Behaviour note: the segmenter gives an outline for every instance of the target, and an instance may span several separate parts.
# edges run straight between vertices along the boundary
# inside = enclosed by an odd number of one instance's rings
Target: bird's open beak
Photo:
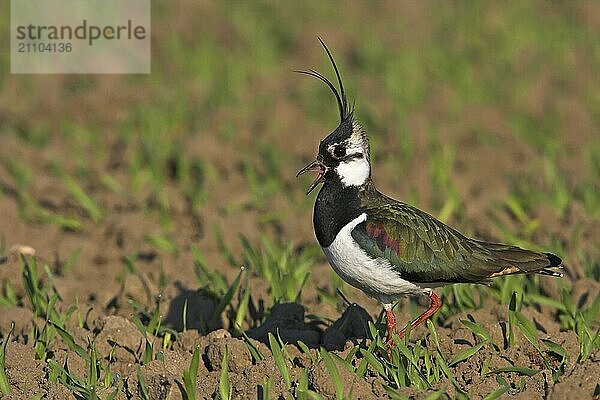
[[[303,168],[297,173],[296,177],[298,177],[309,171],[313,171],[318,173],[317,176],[313,182],[308,188],[306,194],[308,195],[317,185],[323,181],[327,168],[317,159],[312,162]]]

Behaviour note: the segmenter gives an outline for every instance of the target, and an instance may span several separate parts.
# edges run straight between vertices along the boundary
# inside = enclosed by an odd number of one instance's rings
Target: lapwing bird
[[[554,254],[527,250],[515,246],[471,239],[417,208],[386,196],[377,190],[372,179],[369,142],[365,131],[353,116],[354,108],[349,106],[339,72],[331,53],[323,41],[319,39],[333,67],[339,88],[316,70],[296,71],[319,79],[334,93],[339,110],[340,122],[336,129],[320,142],[316,159],[298,172],[297,177],[309,171],[317,172],[316,180],[308,187],[307,195],[322,182],[314,207],[313,222],[316,237],[333,269],[343,280],[379,301],[385,310],[388,337],[387,344],[393,346],[392,335],[397,328],[392,306],[400,297],[426,295],[431,299],[430,307],[410,324],[411,330],[434,314],[441,306],[442,302],[432,289],[444,285],[458,283],[488,283],[490,278],[521,273],[532,273],[560,277],[561,259]],[[404,329],[397,334],[402,338],[405,333]]]

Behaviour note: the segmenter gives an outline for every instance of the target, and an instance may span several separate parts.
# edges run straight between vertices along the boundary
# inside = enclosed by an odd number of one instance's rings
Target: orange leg
[[[431,301],[430,306],[428,309],[413,321],[410,323],[411,331],[417,326],[430,317],[441,307],[442,303],[441,299],[432,291],[430,291],[429,296]],[[394,347],[395,345],[392,338],[392,334],[394,333],[396,325],[396,321],[393,313],[391,307],[384,307],[386,312],[386,325],[388,333],[388,338],[385,344],[389,347]],[[403,338],[406,332],[406,327],[398,333],[399,338]]]
[[[393,343],[392,336],[395,331],[396,333],[396,320],[393,312],[391,306],[385,306],[386,319],[386,323],[387,333],[388,334],[387,339],[386,345],[389,346],[394,346],[394,341]]]
[[[411,326],[411,332],[417,326],[430,317],[441,307],[442,303],[441,299],[432,291],[429,294],[431,302],[429,308],[411,323],[410,328]],[[404,337],[406,329],[407,328],[403,328],[398,334],[400,338]]]

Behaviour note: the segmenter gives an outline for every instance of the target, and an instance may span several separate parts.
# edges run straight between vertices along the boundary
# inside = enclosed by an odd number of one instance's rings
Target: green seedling
[[[567,352],[563,347],[556,343],[550,340],[546,339],[540,339],[546,348],[546,352],[553,355],[558,358],[558,367],[553,367],[552,372],[553,381],[555,384],[563,374],[566,366],[567,356]]]
[[[37,262],[34,257],[30,261],[24,257],[22,257],[22,275],[24,288],[32,310],[37,317],[45,317],[49,310],[49,304],[50,300],[46,291],[38,277],[37,270]]]
[[[180,185],[186,195],[190,200],[191,204],[191,209],[195,210],[205,204],[209,197],[209,194],[206,189],[205,181],[210,180],[214,173],[211,173],[211,166],[201,159],[194,157],[187,157],[183,152],[181,159],[181,165],[179,169],[182,173],[180,180]]]
[[[249,274],[246,274],[245,279],[245,286],[243,290],[243,294],[241,295],[241,299],[239,299],[237,309],[234,310],[233,327],[235,335],[239,335],[243,332],[242,328],[241,328],[248,312],[251,292],[250,287],[250,278]]]
[[[212,271],[208,268],[200,251],[196,245],[192,245],[191,249],[194,262],[194,271],[198,284],[203,288],[207,288],[217,296],[223,296],[227,291],[229,287],[225,275],[216,270]]]
[[[299,400],[305,400],[308,398],[309,384],[308,372],[305,368],[301,374],[300,378],[298,382],[298,386],[296,390],[296,398]]]
[[[485,344],[485,342],[480,342],[474,346],[466,349],[460,352],[449,362],[449,366],[451,367],[459,363],[468,359],[480,351],[481,349]]]
[[[42,318],[45,322],[41,330],[38,325],[34,322],[32,326],[32,336],[34,339],[34,350],[37,359],[45,359],[47,354],[49,344],[56,334],[56,330],[50,321],[52,321],[59,326],[63,326],[65,322],[73,313],[77,311],[77,306],[72,306],[64,312],[60,312],[56,309],[56,305],[60,298],[55,288],[53,286],[53,293],[50,295],[47,288],[38,276],[37,269],[37,262],[35,258],[29,259],[22,257],[22,275],[25,292],[31,308],[35,315]],[[45,270],[50,284],[52,281],[52,275],[49,268],[45,265]]]
[[[244,159],[242,162],[242,171],[252,195],[251,205],[260,210],[266,211],[266,200],[271,196],[278,193],[287,193],[289,197],[290,191],[285,190],[285,182],[281,174],[282,151],[269,142],[260,142],[257,147],[257,151],[260,157],[261,163],[257,166],[251,159]],[[272,213],[270,213],[270,219],[281,219]]]
[[[138,366],[136,370],[137,372],[138,385],[138,389],[140,397],[144,400],[150,400],[150,398],[147,385],[141,371],[140,367]]]
[[[221,370],[219,382],[219,395],[222,400],[231,400],[233,392],[233,388],[230,383],[228,374],[229,362],[228,348],[225,345],[225,350],[222,361],[221,366]]]
[[[429,340],[435,344],[437,351],[432,353],[422,340],[412,343],[407,338],[400,340],[397,336],[393,337],[396,346],[392,349],[387,347],[379,331],[374,324],[369,324],[372,342],[368,349],[359,349],[363,360],[359,363],[354,372],[359,376],[363,376],[369,367],[387,382],[389,387],[388,394],[402,387],[413,386],[421,388],[429,388],[438,383],[444,374],[452,381],[453,379],[450,369],[439,348],[439,344],[433,323],[428,320],[428,326],[431,333]]]
[[[168,252],[175,256],[177,256],[181,253],[176,243],[164,234],[149,234],[145,236],[145,241],[152,246],[153,246],[160,250]]]
[[[136,313],[136,318],[145,322],[141,323],[145,332],[146,332],[157,337],[162,337],[163,343],[163,348],[166,348],[171,342],[171,340],[176,340],[179,334],[178,332],[173,329],[166,327],[162,325],[162,317],[160,305],[162,298],[162,294],[157,294],[154,299],[155,305],[154,309],[150,311],[144,308],[144,306],[132,299],[128,299],[128,303],[133,307]],[[184,303],[183,313],[187,314],[187,308],[186,303]]]
[[[285,357],[284,356],[285,346],[281,342],[276,339],[272,333],[269,333],[268,336],[270,348],[276,365],[280,372],[284,383],[287,390],[291,390],[291,381],[289,367]]]
[[[93,341],[88,339],[88,349],[89,355],[87,380],[86,381],[86,386],[90,392],[95,393],[97,388],[100,381],[100,372],[102,368],[100,361],[97,356],[96,350]]]
[[[577,255],[580,261],[584,268],[585,276],[596,281],[600,281],[600,261],[595,259],[593,255],[586,254],[580,250]]]
[[[321,349],[320,354],[322,360],[324,364],[332,379],[335,391],[335,395],[337,400],[341,400],[345,398],[344,393],[344,381],[343,383],[336,365],[333,359],[329,353],[325,349]]]
[[[462,201],[453,182],[452,173],[455,162],[456,148],[448,145],[441,146],[439,140],[437,130],[432,127],[429,131],[430,141],[430,160],[429,165],[432,172],[432,178],[434,192],[436,196],[434,200],[434,208],[439,210],[437,217],[443,222],[447,222],[462,206]]]
[[[483,400],[494,400],[500,398],[510,390],[510,386],[506,386],[502,385],[500,388],[493,391],[489,393],[484,397],[483,396]]]
[[[319,357],[314,355],[313,354],[308,347],[303,341],[299,340],[296,343],[303,353],[309,357],[313,363],[317,363],[319,361]]]
[[[428,377],[421,369],[422,364],[421,359],[429,358],[429,353],[427,349],[421,346],[421,341],[417,341],[410,349],[408,339],[405,341],[400,340],[394,336],[397,351],[392,351],[392,357],[390,370],[395,383],[400,387],[413,385],[423,389],[431,387]],[[410,336],[408,331],[406,337]],[[393,366],[397,367],[395,370]]]
[[[188,301],[187,297],[184,301],[184,303],[182,311],[183,332],[187,332],[187,313]]]
[[[145,325],[142,323],[146,332],[157,337],[162,337],[163,343],[163,348],[167,347],[172,339],[176,339],[178,337],[178,333],[174,330],[170,328],[162,326],[162,317],[160,305],[162,298],[162,294],[158,294],[155,298],[155,308],[150,312],[144,309],[141,305],[130,299],[129,302],[134,308],[138,315],[138,319],[145,321]]]
[[[131,318],[132,322],[134,323],[138,330],[144,337],[145,345],[143,353],[140,361],[144,365],[148,363],[154,359],[154,351],[152,342],[149,340],[148,335],[147,329],[137,315],[132,315]]]
[[[61,365],[53,359],[49,359],[47,360],[48,372],[48,381],[54,383],[65,380],[65,376],[63,375],[63,371]]]
[[[309,400],[307,399],[316,400],[325,400],[324,396],[308,388],[308,370],[304,369],[301,374],[300,380],[299,380],[297,389],[296,390],[295,397],[301,400]]]
[[[515,325],[515,314],[517,305],[516,298],[516,292],[513,292],[509,306],[508,337],[508,347],[513,347],[515,343],[514,327]]]
[[[133,275],[138,278],[143,287],[146,294],[147,299],[146,299],[148,303],[152,303],[154,299],[153,298],[153,293],[147,280],[143,273],[137,268],[136,262],[137,258],[137,254],[132,254],[122,258],[123,267],[122,271],[117,278],[120,282],[122,286],[121,291],[123,291],[125,283],[129,275]],[[135,299],[129,299],[129,302],[135,303]],[[135,307],[139,309],[142,309],[142,307]]]
[[[82,252],[81,246],[71,254],[69,256],[65,262],[58,262],[56,266],[56,274],[60,276],[64,276],[70,272],[73,268],[80,257]]]
[[[244,331],[240,329],[240,332],[247,347],[255,363],[259,363],[263,361],[265,358],[264,354],[260,351],[258,347],[256,347],[252,341]]]
[[[214,236],[222,259],[227,261],[228,264],[232,267],[236,267],[240,265],[230,248],[227,246],[224,238],[222,229],[216,224],[213,229]]]
[[[124,191],[122,186],[114,177],[107,173],[103,172],[99,174],[100,181],[105,188],[112,192],[116,194],[122,194]]]
[[[239,272],[237,276],[227,291],[220,300],[215,308],[211,317],[208,322],[208,327],[207,327],[209,331],[218,325],[221,315],[226,308],[231,305],[232,300],[240,285],[241,279],[246,269],[245,267],[241,267]]]
[[[447,317],[466,310],[475,310],[481,308],[483,305],[483,300],[485,296],[481,294],[481,288],[471,285],[461,285],[457,284],[448,286],[441,289],[441,295],[444,302],[439,314]],[[478,296],[479,301],[475,301]]]
[[[259,389],[258,391],[259,395],[259,399],[264,400],[270,400],[270,395],[271,389],[273,386],[273,377],[269,376],[264,378],[262,384],[259,385]]]
[[[563,329],[573,330],[577,335],[580,346],[580,351],[578,357],[578,361],[582,361],[588,358],[592,352],[600,347],[599,335],[600,331],[596,323],[596,332],[593,333],[592,325],[597,319],[600,312],[600,295],[596,296],[589,306],[582,308],[577,308],[571,293],[567,288],[563,288],[561,295],[561,303],[556,305],[559,312],[558,317]]]
[[[388,396],[393,400],[409,400],[409,398],[404,395],[397,389],[389,385],[386,384],[382,386]]]
[[[106,400],[111,400],[118,399],[121,394],[122,394],[123,390],[123,383],[121,382],[120,381],[115,389],[115,390],[106,397]]]
[[[532,322],[525,317],[522,313],[518,311],[518,306],[517,293],[514,291],[509,307],[509,337],[508,342],[509,346],[513,346],[515,342],[515,328],[518,328],[521,333],[530,344],[537,350],[541,357],[546,368],[553,371],[557,378],[561,368],[560,365],[558,369],[554,368],[540,347],[537,336],[537,330]],[[543,342],[549,350],[556,352],[560,355],[564,350],[560,351],[560,347],[551,342],[547,341]],[[527,368],[515,367],[508,367],[511,368],[518,368],[521,374],[531,376],[531,371],[540,372],[538,371]],[[492,371],[493,374],[499,371],[507,372],[503,369]]]
[[[464,325],[470,330],[478,337],[486,343],[490,343],[495,346],[495,345],[489,332],[480,324],[474,321],[470,320],[461,319],[460,322]],[[469,316],[471,319],[473,318]]]
[[[64,173],[61,174],[61,179],[70,194],[83,210],[88,217],[96,224],[100,222],[104,217],[105,212],[102,209],[91,196],[89,196],[79,183],[78,183],[70,176]]]
[[[437,400],[444,399],[446,395],[446,390],[444,389],[440,389],[428,395],[423,399],[426,400]]]
[[[18,305],[18,300],[13,289],[12,285],[9,280],[6,279],[2,281],[2,290],[0,294],[0,307],[13,307]]]
[[[14,331],[15,325],[12,321],[10,331],[6,334],[2,342],[0,352],[0,392],[4,395],[8,395],[11,393],[11,389],[9,381],[7,376],[6,365],[6,352],[7,346],[11,336]]]
[[[79,230],[82,226],[81,222],[75,218],[56,214],[43,207],[38,200],[28,193],[29,186],[33,179],[33,173],[27,164],[12,158],[3,163],[13,180],[15,187],[15,192],[19,208],[20,215],[25,221],[42,223],[57,226],[63,229],[70,230]]]
[[[578,358],[578,362],[581,362],[585,360],[596,350],[600,348],[600,328],[598,328],[594,335],[592,332],[587,321],[586,321],[582,315],[579,315],[576,322],[575,331],[577,334],[580,346],[580,350]]]
[[[166,328],[163,328],[161,324],[162,315],[161,314],[161,309],[160,307],[162,298],[162,294],[158,294],[156,297],[154,310],[152,312],[149,317],[150,317],[146,326],[146,331],[151,334],[157,336],[164,332]]]
[[[343,358],[335,352],[329,352],[330,357],[332,357],[336,363],[344,368],[349,372],[354,374],[356,372],[356,368],[353,362],[354,357],[358,350],[358,346],[354,346],[348,353],[345,358]]]
[[[87,351],[82,347],[76,343],[72,335],[65,329],[61,326],[55,322],[50,320],[49,324],[54,327],[54,328],[65,344],[66,344],[70,351],[74,352],[87,362],[90,362],[90,357]]]
[[[196,390],[197,376],[199,367],[200,355],[200,350],[199,346],[196,346],[190,363],[190,367],[183,372],[184,388],[184,396],[185,400],[192,400],[196,399]]]
[[[41,329],[36,322],[34,322],[31,327],[30,336],[34,338],[34,349],[35,359],[40,360],[46,359],[46,357],[51,336],[48,329],[49,325],[45,323]]]
[[[339,275],[332,270],[330,276],[329,287],[321,287],[317,286],[317,291],[319,295],[319,300],[330,304],[336,307],[339,307],[340,299],[340,294],[344,295],[346,285]]]
[[[86,359],[86,367],[87,373],[85,378],[75,376],[69,371],[68,364],[68,354],[62,367],[53,359],[48,359],[49,374],[49,382],[59,382],[72,392],[78,397],[89,399],[98,399],[97,389],[101,383],[100,378],[101,371],[106,369],[96,355],[96,351],[92,341],[88,342],[88,351]],[[117,386],[117,391],[119,390]]]
[[[285,245],[275,243],[266,237],[262,237],[262,250],[255,249],[245,237],[241,235],[240,239],[244,248],[244,258],[247,262],[250,268],[259,276],[265,279],[269,282],[271,290],[271,295],[275,303],[288,302],[297,302],[300,298],[301,292],[309,276],[311,267],[315,264],[315,252],[309,248],[301,250],[297,255],[293,250],[291,244]]]

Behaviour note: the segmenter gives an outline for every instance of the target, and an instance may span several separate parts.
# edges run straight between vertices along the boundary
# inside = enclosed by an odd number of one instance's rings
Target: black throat
[[[362,212],[359,196],[360,188],[355,186],[347,186],[343,185],[338,176],[333,173],[329,173],[325,178],[325,181],[317,196],[314,209],[313,220],[314,228],[318,242],[323,247],[328,247],[334,240],[339,231],[348,223],[359,216]]]

